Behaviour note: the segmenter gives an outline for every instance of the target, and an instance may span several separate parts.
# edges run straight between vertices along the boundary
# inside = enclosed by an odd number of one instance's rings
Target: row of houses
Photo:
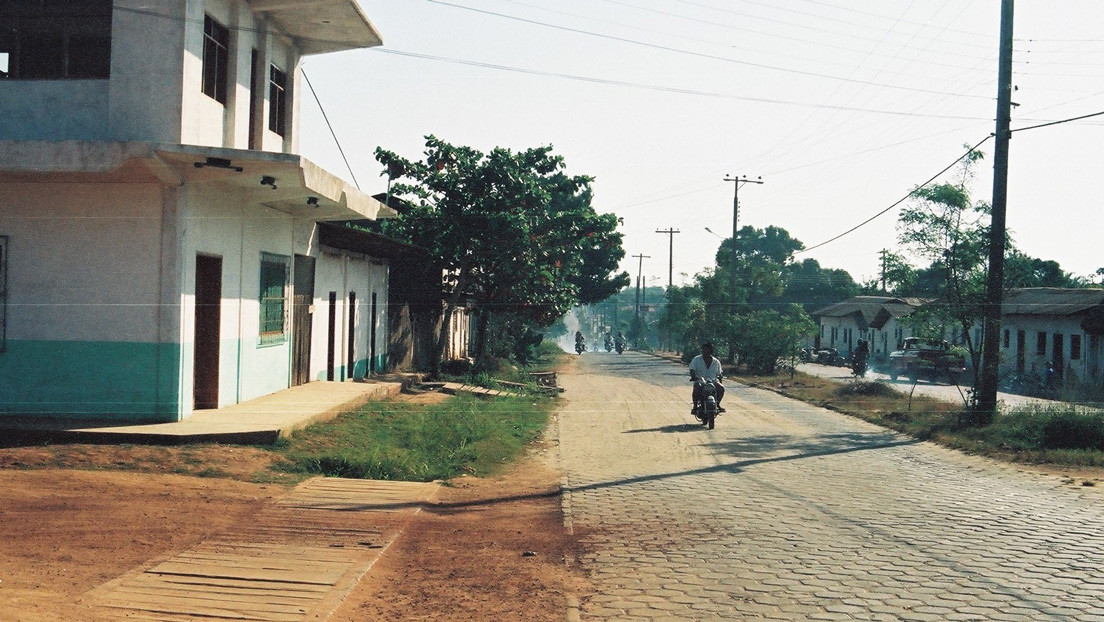
[[[381,45],[382,38],[354,0],[167,0],[156,3],[110,0],[59,3],[31,1],[0,3],[5,35],[0,44],[0,248],[0,414],[175,421],[198,410],[226,406],[311,381],[357,379],[389,369],[407,369],[425,362],[441,307],[441,273],[420,250],[347,225],[397,216],[393,209],[298,154],[301,62],[307,56]],[[465,356],[466,316],[454,319],[451,356]]]
[[[1043,372],[1049,363],[1067,383],[1087,382],[1098,385],[1104,380],[1104,288],[1021,288],[1007,291],[1002,304],[1000,369],[1002,375]],[[938,300],[879,296],[858,296],[813,312],[820,329],[810,346],[835,348],[848,357],[860,338],[868,341],[873,357],[881,357],[900,347],[904,339],[912,335],[907,317],[926,305],[939,304]],[[951,344],[961,344],[966,340],[960,329],[948,327],[945,337]],[[970,328],[973,343],[980,344],[982,339],[981,327]]]

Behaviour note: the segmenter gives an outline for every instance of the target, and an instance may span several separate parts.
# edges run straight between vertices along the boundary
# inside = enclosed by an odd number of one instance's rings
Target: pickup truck
[[[962,375],[965,371],[965,357],[953,352],[946,341],[913,337],[905,339],[902,350],[892,351],[889,356],[889,374],[892,380],[896,380],[900,376],[906,376],[913,382],[923,375],[934,382],[941,377],[945,377],[950,384],[958,384]]]

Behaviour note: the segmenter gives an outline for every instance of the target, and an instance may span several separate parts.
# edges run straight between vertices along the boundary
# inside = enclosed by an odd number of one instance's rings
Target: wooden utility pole
[[[641,254],[631,256],[639,259],[635,311],[634,328],[635,326],[634,343],[634,349],[639,349],[639,339],[641,330],[640,319],[641,293],[642,263],[644,258],[649,258],[651,257]]]
[[[990,423],[996,413],[1002,302],[1003,298],[1003,271],[1005,248],[1007,193],[1011,104],[1014,0],[1002,0],[1001,7],[1000,45],[998,61],[998,83],[994,159],[994,167],[987,292],[984,321],[985,334],[982,355],[982,367],[977,394],[975,423],[982,425]]]
[[[763,184],[761,176],[754,180],[748,179],[746,175],[739,178],[727,174],[723,181],[734,183],[733,213],[732,240],[731,259],[731,286],[732,304],[736,305],[738,286],[738,281],[736,268],[738,255],[736,242],[738,229],[738,190],[741,184],[746,183]]]
[[[669,235],[669,273],[668,292],[673,285],[673,235],[679,233],[681,231],[670,228],[666,230],[656,230],[656,234],[665,234]]]

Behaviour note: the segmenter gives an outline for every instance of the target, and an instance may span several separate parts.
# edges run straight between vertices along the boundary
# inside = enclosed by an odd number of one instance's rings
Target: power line
[[[745,96],[683,88],[633,82],[524,68],[399,50],[382,48],[370,48],[371,53],[388,54],[444,62],[523,74],[558,78],[606,85],[617,86],[669,93],[728,99],[758,103],[786,105],[818,109],[937,119],[971,121],[987,121],[987,118],[950,115],[931,115],[920,113],[814,103],[780,99]]]
[[[915,87],[901,86],[848,78],[740,60],[727,57],[699,52],[622,37],[534,20],[512,15],[467,6],[441,0],[425,0],[426,2],[539,26],[654,49],[763,69],[820,78],[907,91],[988,100],[992,100],[991,96],[971,95],[964,93],[953,93]]]
[[[1104,115],[1104,111],[1097,112],[1088,114],[1061,120],[1054,121],[1010,130],[1012,133],[1029,130],[1052,126],[1090,118]]]
[[[939,177],[977,150],[976,149],[994,136],[990,135],[980,141],[942,170],[918,186],[903,197],[886,208],[880,211],[864,221],[842,233],[822,242],[796,252],[795,254],[805,253],[833,242],[855,231],[888,212],[913,196],[917,190],[923,188]]]

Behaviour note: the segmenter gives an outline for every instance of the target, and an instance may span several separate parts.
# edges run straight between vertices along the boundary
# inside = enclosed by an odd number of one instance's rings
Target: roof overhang
[[[0,141],[0,182],[55,181],[101,183],[158,183],[166,185],[210,184],[238,192],[245,202],[264,205],[300,218],[316,221],[392,218],[398,213],[332,174],[299,155],[183,145],[170,145],[135,142],[80,142]]]
[[[355,0],[247,0],[251,12],[269,20],[282,32],[293,38],[302,54],[307,55],[371,47],[382,45],[382,38]]]

